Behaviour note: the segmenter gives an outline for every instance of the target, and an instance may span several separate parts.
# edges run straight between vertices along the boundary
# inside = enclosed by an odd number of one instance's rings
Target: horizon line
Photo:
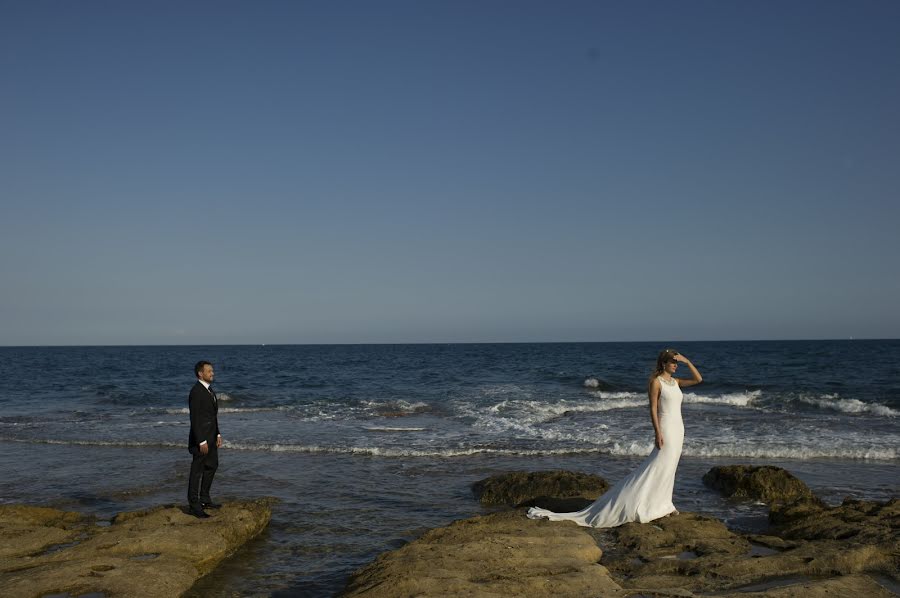
[[[66,344],[0,345],[0,349],[21,348],[93,348],[158,347],[241,347],[278,346],[282,347],[297,346],[376,346],[399,345],[472,345],[531,344],[609,344],[668,343],[718,343],[741,342],[791,342],[830,341],[896,341],[900,338],[880,337],[845,337],[841,338],[797,338],[747,339],[647,340],[569,341],[417,341],[395,342],[321,342],[299,343],[183,343],[178,344],[162,343],[127,344]]]

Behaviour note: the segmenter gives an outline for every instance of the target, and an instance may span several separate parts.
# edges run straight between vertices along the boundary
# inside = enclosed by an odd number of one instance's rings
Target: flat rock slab
[[[506,512],[457,521],[446,527],[431,530],[412,543],[382,555],[371,564],[353,575],[343,596],[381,598],[469,596],[500,597],[616,596],[624,594],[599,562],[602,552],[590,535],[573,523],[555,523],[529,520],[520,512]]]
[[[94,518],[52,509],[19,505],[0,506],[0,586],[4,598],[35,598],[50,594],[77,595],[164,597],[178,596],[190,588],[197,579],[210,572],[216,565],[265,528],[271,517],[272,498],[251,501],[226,503],[208,519],[198,519],[185,513],[180,507],[170,506],[119,514],[109,525],[100,525]]]

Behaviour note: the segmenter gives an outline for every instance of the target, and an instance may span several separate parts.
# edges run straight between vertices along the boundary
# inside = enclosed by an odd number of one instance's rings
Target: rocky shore
[[[48,595],[73,596],[118,596],[167,597],[179,596],[241,546],[264,530],[271,517],[271,498],[252,501],[226,503],[208,519],[201,520],[184,513],[181,507],[167,506],[135,512],[121,513],[110,521],[99,521],[89,516],[47,508],[21,505],[0,505],[0,594],[6,598],[35,598]]]
[[[769,528],[765,534],[744,534],[728,529],[720,520],[693,513],[681,513],[646,524],[633,523],[606,530],[585,529],[570,522],[531,521],[524,516],[526,504],[576,504],[606,491],[605,481],[571,472],[514,473],[475,482],[473,492],[484,504],[508,506],[508,510],[459,521],[430,531],[417,540],[381,556],[351,577],[343,595],[347,597],[462,596],[645,596],[840,597],[891,597],[900,587],[900,502],[896,499],[881,503],[846,499],[840,506],[828,507],[791,473],[776,467],[733,466],[712,468],[703,482],[730,497],[765,501],[770,505]]]

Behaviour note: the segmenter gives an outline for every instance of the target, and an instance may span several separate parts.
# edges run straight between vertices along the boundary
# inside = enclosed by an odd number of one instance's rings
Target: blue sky
[[[900,337],[900,110],[900,2],[198,2],[6,2],[0,4],[0,337],[2,345],[676,340]]]

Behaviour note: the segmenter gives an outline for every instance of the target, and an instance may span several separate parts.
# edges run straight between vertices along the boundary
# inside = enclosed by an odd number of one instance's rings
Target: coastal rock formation
[[[521,512],[505,512],[458,521],[448,526],[430,531],[417,540],[399,549],[382,555],[370,565],[353,575],[343,596],[375,598],[470,596],[520,597],[583,596],[615,595],[621,589],[609,576],[606,568],[599,564],[601,550],[589,535],[573,524],[552,525],[527,519]]]
[[[671,515],[646,524],[632,523],[610,529],[581,528],[571,522],[528,521],[522,509],[467,519],[426,533],[422,538],[382,556],[352,577],[344,595],[358,597],[475,595],[496,596],[658,596],[803,597],[864,596],[877,598],[895,596],[900,588],[900,500],[883,502],[845,500],[841,506],[830,508],[794,489],[771,499],[782,502],[791,496],[799,497],[794,503],[778,502],[772,509],[772,527],[767,534],[742,534],[728,529],[720,520],[693,513]],[[777,488],[782,482],[764,482],[761,486]],[[510,494],[506,503],[521,499],[521,495]],[[516,474],[511,480],[527,479],[527,474]]]
[[[603,478],[595,475],[558,470],[534,472],[514,472],[493,476],[476,482],[472,488],[475,496],[483,505],[503,505],[511,507],[526,507],[536,506],[560,512],[576,511],[585,507],[606,491],[610,485]]]
[[[891,527],[890,518],[897,514],[888,503],[859,518],[855,523],[859,542],[832,539],[821,533],[828,526],[815,524],[821,521],[820,510],[810,509],[804,518],[798,514],[790,533],[782,536],[756,535],[746,536],[732,532],[716,519],[689,513],[664,518],[648,524],[628,524],[609,530],[596,530],[592,532],[605,551],[602,562],[624,588],[646,591],[669,591],[680,588],[692,593],[715,593],[746,592],[756,587],[771,596],[783,595],[776,592],[799,584],[808,589],[792,595],[829,595],[828,590],[837,587],[829,578],[842,577],[841,588],[856,588],[846,595],[887,596],[893,595],[881,585],[894,585],[900,568],[900,549],[897,526]],[[849,510],[843,525],[852,526]]]
[[[704,484],[721,492],[725,497],[744,498],[759,500],[770,504],[777,501],[789,502],[806,501],[821,505],[822,503],[803,482],[782,468],[773,466],[730,465],[714,467],[702,477]]]
[[[769,516],[770,522],[776,525],[779,535],[791,539],[814,540],[826,539],[845,540],[855,543],[878,544],[892,541],[896,542],[900,533],[900,499],[892,499],[883,503],[872,501],[855,500],[847,498],[838,507],[818,509],[808,504],[777,505],[772,508]]]
[[[171,597],[180,595],[191,587],[198,578],[208,573],[221,561],[263,530],[271,518],[271,498],[252,501],[227,503],[209,519],[201,520],[184,513],[180,507],[168,506],[117,515],[112,522],[98,522],[94,518],[47,508],[12,505],[0,506],[0,585],[4,597],[36,597],[48,594],[68,594],[74,596],[89,593],[111,596]]]

